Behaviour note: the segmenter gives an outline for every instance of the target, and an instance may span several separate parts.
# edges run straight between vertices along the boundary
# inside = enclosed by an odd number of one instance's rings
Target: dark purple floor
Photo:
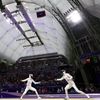
[[[10,92],[2,92],[1,94],[1,98],[18,98],[23,94],[18,93]],[[39,95],[43,98],[65,98],[65,94],[41,94]],[[83,95],[79,94],[69,94],[69,97],[72,98],[87,98]],[[91,98],[100,98],[100,94],[98,93],[99,94],[94,93],[96,94],[93,93],[91,94],[89,94]],[[33,94],[29,95],[25,95],[24,98],[36,98],[36,95],[35,94],[31,95]]]

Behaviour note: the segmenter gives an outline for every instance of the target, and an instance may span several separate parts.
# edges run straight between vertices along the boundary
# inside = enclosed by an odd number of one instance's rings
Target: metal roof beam
[[[22,13],[28,24],[33,32],[35,32],[35,33],[37,36],[41,44],[43,45],[43,43],[40,37],[37,32],[37,31],[34,26],[32,22],[24,8],[22,4],[21,4],[17,6]]]
[[[22,39],[18,39],[15,41],[19,41],[27,39],[25,38],[20,38]],[[29,39],[37,37],[38,36],[32,36],[30,37],[26,37]]]
[[[13,17],[10,12],[6,7],[3,11],[6,13],[7,17],[11,18],[10,19],[15,25],[25,38],[30,44],[32,46],[33,46],[33,42],[32,44],[31,42],[25,34],[25,33],[18,23],[17,22]]]
[[[5,10],[4,4],[3,6],[2,0],[0,0],[0,6],[1,12],[4,8]]]

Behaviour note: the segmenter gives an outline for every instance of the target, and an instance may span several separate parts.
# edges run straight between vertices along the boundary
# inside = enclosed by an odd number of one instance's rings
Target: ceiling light
[[[67,18],[68,22],[78,23],[82,21],[82,18],[80,14],[77,10],[75,10],[69,14],[66,18]]]

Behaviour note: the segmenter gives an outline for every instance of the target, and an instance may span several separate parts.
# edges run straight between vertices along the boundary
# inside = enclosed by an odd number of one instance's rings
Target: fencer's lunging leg
[[[32,87],[31,86],[30,90],[35,92],[38,98],[40,98],[40,97],[36,89]]]
[[[27,86],[21,97],[19,98],[22,99],[25,94],[26,94],[29,89],[28,90]]]
[[[69,84],[65,87],[65,91],[66,97],[64,97],[68,100],[69,100],[68,91],[71,87]]]
[[[74,83],[73,87],[75,90],[77,92],[81,94],[87,96],[85,97],[90,98],[89,95],[85,94],[84,92],[79,90],[75,84]]]

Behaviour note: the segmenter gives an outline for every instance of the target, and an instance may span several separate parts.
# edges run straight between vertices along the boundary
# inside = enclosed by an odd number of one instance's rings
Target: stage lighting
[[[71,21],[71,23],[75,23],[76,24],[81,22],[82,20],[82,18],[80,14],[77,10],[75,10],[69,14],[66,18],[70,24]]]

